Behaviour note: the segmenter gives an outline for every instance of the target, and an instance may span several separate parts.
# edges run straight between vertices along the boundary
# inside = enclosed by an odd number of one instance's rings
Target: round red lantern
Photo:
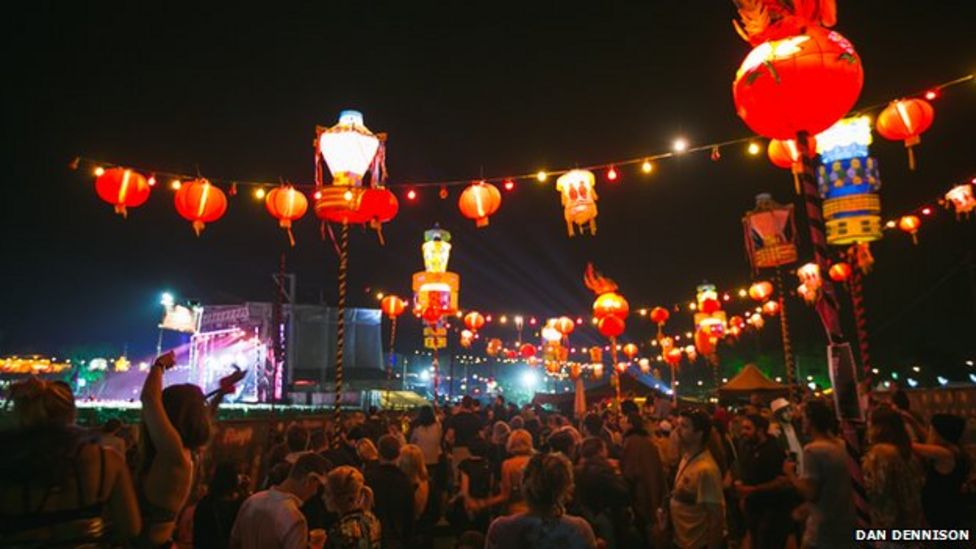
[[[699,354],[707,356],[713,354],[715,351],[715,338],[704,330],[698,330],[694,336],[695,346]]]
[[[519,349],[519,353],[523,358],[527,358],[534,357],[537,351],[535,346],[529,343],[523,343]]]
[[[717,299],[708,298],[701,301],[701,311],[706,314],[711,314],[717,312],[722,307]]]
[[[780,312],[780,306],[778,301],[771,301],[766,302],[762,307],[762,312],[768,316],[774,316]]]
[[[741,330],[745,325],[745,320],[743,317],[736,315],[737,316],[732,316],[729,320],[730,327],[735,328]]]
[[[629,362],[619,362],[614,366],[616,366],[616,370],[621,373],[625,373],[629,366]]]
[[[829,269],[828,273],[831,279],[836,282],[844,282],[852,275],[852,268],[847,262],[839,262],[832,265]]]
[[[654,307],[650,313],[650,317],[651,321],[659,325],[662,325],[668,321],[670,314],[668,310],[662,307]]]
[[[464,319],[464,323],[467,328],[473,332],[476,332],[483,327],[485,323],[485,319],[483,315],[476,311],[472,311],[465,315]]]
[[[619,336],[625,331],[625,322],[621,317],[614,315],[609,315],[599,319],[598,324],[598,329],[603,336],[610,338]]]
[[[115,212],[125,217],[127,216],[127,208],[140,206],[147,201],[151,188],[146,178],[133,170],[121,168],[110,168],[97,177],[95,182],[96,192],[101,199],[115,207]]]
[[[401,315],[405,311],[407,304],[404,300],[394,295],[386,295],[381,301],[381,309],[383,313],[387,315],[387,318],[394,319]]]
[[[489,340],[486,346],[486,353],[490,356],[495,356],[502,350],[503,344],[501,340],[496,338],[492,338],[494,339]]]
[[[899,229],[911,235],[912,237],[913,243],[917,244],[917,232],[920,226],[920,217],[913,215],[907,215],[901,217],[898,222]]]
[[[476,220],[476,227],[483,227],[489,224],[488,218],[497,211],[501,203],[501,195],[496,186],[483,181],[470,184],[461,194],[458,204],[463,216]]]
[[[505,349],[504,354],[505,358],[511,360],[517,358],[517,354],[515,350]]]
[[[891,102],[877,117],[876,128],[879,134],[887,139],[904,141],[905,145],[908,150],[910,170],[915,168],[914,156],[912,147],[920,142],[920,135],[930,127],[934,118],[934,110],[930,103],[922,99],[904,99]]]
[[[392,220],[398,212],[398,201],[396,197],[392,192],[385,188],[368,188],[363,191],[359,207],[360,211],[367,221],[370,222],[371,226],[378,229],[381,224]]]
[[[682,350],[679,348],[672,348],[664,355],[665,361],[671,366],[675,366],[679,364],[681,360],[682,356]]]
[[[337,186],[331,185],[318,188],[315,194],[314,210],[317,217],[327,222],[346,224],[363,224],[370,220],[370,214],[361,208],[366,189],[359,187]]]
[[[795,138],[800,131],[815,134],[827,129],[851,109],[859,96],[863,83],[863,69],[859,58],[850,42],[837,32],[812,24],[802,29],[801,33],[790,36],[777,36],[756,46],[747,56],[738,70],[733,85],[733,96],[738,116],[756,133],[770,138],[783,139]]]
[[[593,304],[593,313],[596,318],[601,319],[608,316],[616,316],[623,320],[629,313],[629,305],[626,299],[622,296],[614,292],[608,292],[599,295]]]
[[[749,296],[754,300],[758,302],[762,302],[769,298],[773,291],[773,287],[772,284],[766,281],[760,281],[751,285],[748,291]]]
[[[198,236],[207,223],[216,221],[225,214],[227,207],[227,200],[223,191],[205,179],[199,179],[182,183],[175,195],[175,207],[180,215],[191,222],[194,230]]]
[[[767,153],[770,160],[775,166],[786,169],[798,169],[801,164],[802,159],[795,139],[771,139],[768,145]],[[807,136],[807,149],[808,153],[811,157],[815,155],[816,147],[816,138],[812,135]]]
[[[575,327],[573,320],[567,317],[563,316],[555,320],[553,327],[564,336],[568,336],[571,332],[572,333]]]
[[[308,201],[304,194],[291,186],[283,185],[270,191],[265,198],[265,204],[268,211],[272,216],[279,220],[279,226],[287,231],[291,245],[294,246],[295,242],[291,229],[293,221],[299,219],[306,213],[308,206]]]
[[[638,346],[632,343],[628,343],[622,347],[623,354],[628,358],[632,360],[638,353]]]

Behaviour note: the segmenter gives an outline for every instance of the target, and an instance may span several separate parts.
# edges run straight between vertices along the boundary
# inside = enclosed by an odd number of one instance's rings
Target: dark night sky
[[[90,176],[65,168],[74,155],[227,178],[311,181],[313,126],[332,124],[341,108],[361,109],[371,130],[389,132],[388,164],[393,183],[496,175],[630,158],[664,150],[679,133],[695,144],[749,135],[734,113],[729,83],[748,48],[731,29],[732,2],[644,2],[641,7],[541,2],[534,7],[460,3],[427,10],[412,3],[350,3],[322,2],[317,9],[179,6],[171,2],[37,2],[6,18],[6,147],[0,291],[0,353],[57,353],[79,343],[106,343],[144,353],[154,346],[158,294],[165,288],[209,304],[268,299],[284,237],[259,203],[243,193],[232,199],[228,214],[197,238],[172,207],[172,194],[161,188],[125,222],[96,197]],[[749,281],[738,219],[762,190],[789,201],[792,186],[789,174],[731,147],[715,163],[702,153],[660,163],[651,179],[625,170],[618,185],[601,184],[599,236],[567,239],[554,186],[525,183],[506,199],[487,229],[477,230],[456,211],[457,190],[444,202],[430,188],[386,227],[387,246],[379,247],[372,233],[353,231],[350,275],[353,305],[376,305],[365,287],[407,293],[410,273],[421,268],[420,233],[436,221],[455,233],[452,269],[462,274],[462,306],[496,310],[583,314],[592,299],[580,280],[585,261],[593,260],[636,305],[688,300],[702,278],[727,287]],[[866,288],[877,362],[888,368],[925,360],[962,378],[961,361],[976,352],[973,278],[957,265],[973,246],[976,222],[957,223],[945,214],[923,228],[918,247],[899,234],[874,245],[878,265]],[[974,71],[976,59],[959,49],[973,30],[959,2],[847,1],[840,4],[838,29],[855,43],[866,70],[860,105],[872,104]],[[909,173],[901,144],[879,140],[872,149],[882,169],[884,208],[898,212],[935,197],[953,182],[975,173],[971,128],[976,119],[975,84],[950,89],[936,105],[936,121],[918,149],[920,170]],[[335,253],[317,238],[318,224],[309,216],[297,226],[298,247],[289,254],[290,271],[297,273],[301,301],[335,300]],[[819,347],[824,341],[812,311],[795,305],[798,344]]]

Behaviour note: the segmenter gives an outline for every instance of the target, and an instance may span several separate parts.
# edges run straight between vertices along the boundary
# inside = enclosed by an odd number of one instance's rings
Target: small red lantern
[[[934,110],[930,103],[922,99],[904,99],[891,102],[879,115],[877,119],[876,128],[879,134],[887,139],[904,141],[906,147],[908,151],[910,169],[915,170],[915,161],[912,147],[920,142],[920,135],[930,127],[934,118]]]
[[[492,338],[494,339],[489,340],[486,346],[486,353],[490,356],[495,356],[502,350],[503,344],[501,340],[496,338]]]
[[[537,350],[535,346],[529,343],[523,343],[519,349],[519,353],[522,358],[526,358],[535,357]]]
[[[755,301],[762,302],[769,298],[772,294],[773,290],[772,284],[766,281],[761,281],[752,284],[748,291],[750,297]]]
[[[631,360],[638,355],[638,347],[633,343],[628,343],[622,347],[623,353],[627,358]]]
[[[218,220],[225,214],[227,207],[227,200],[223,191],[205,179],[199,179],[182,183],[175,195],[175,207],[180,215],[191,222],[195,232],[198,237],[206,224]]]
[[[127,208],[139,206],[146,202],[150,194],[151,186],[146,178],[133,170],[121,168],[110,168],[97,177],[95,183],[97,193],[100,198],[115,207],[115,212],[125,217],[127,216]]]
[[[775,166],[786,169],[787,168],[791,169],[795,172],[802,170],[802,159],[795,139],[772,139],[769,143],[767,150],[768,157]],[[816,140],[813,135],[809,135],[807,139],[808,153],[811,157],[815,155],[816,147]]]
[[[706,356],[712,355],[715,351],[715,338],[706,331],[700,330],[695,333],[694,339],[696,348],[699,354]]]
[[[506,359],[513,360],[517,358],[517,354],[515,350],[504,350],[504,355]]]
[[[657,306],[653,308],[650,313],[650,317],[651,321],[659,325],[662,325],[668,321],[670,314],[668,310],[662,307]]]
[[[625,373],[629,366],[629,362],[618,362],[615,366],[617,371],[620,373]]]
[[[626,299],[622,296],[614,292],[600,294],[593,304],[593,313],[596,318],[601,319],[608,316],[617,316],[623,319],[629,314],[629,305]]]
[[[706,314],[710,315],[720,310],[721,306],[718,299],[707,298],[701,301],[701,311]]]
[[[911,235],[914,244],[917,244],[917,232],[920,226],[920,219],[914,215],[907,215],[901,217],[898,222],[899,229]]]
[[[621,336],[625,329],[625,321],[621,317],[614,315],[609,315],[599,319],[598,324],[599,332],[604,336],[609,338]]]
[[[488,218],[497,211],[501,203],[501,195],[497,187],[484,181],[480,181],[471,184],[463,191],[459,199],[458,206],[464,216],[475,220],[477,227],[486,227],[489,223]]]
[[[762,307],[762,312],[768,316],[774,316],[780,312],[780,306],[778,301],[771,301],[766,302]]]
[[[682,350],[679,348],[672,348],[664,355],[665,361],[671,366],[675,366],[679,364],[681,360],[682,356]]]
[[[381,301],[381,309],[383,313],[387,315],[387,318],[394,319],[401,315],[406,310],[407,302],[395,295],[386,295]]]
[[[385,188],[367,188],[363,192],[360,204],[360,209],[366,220],[370,222],[372,228],[379,229],[381,224],[391,221],[398,214],[399,204],[397,198],[392,192]]]
[[[745,320],[742,316],[734,315],[729,320],[729,324],[731,328],[735,328],[741,330],[745,325]]]
[[[463,320],[466,327],[473,332],[476,332],[482,328],[485,323],[485,317],[475,310],[465,315]]]
[[[572,333],[575,327],[575,323],[570,318],[563,316],[555,320],[553,327],[564,336],[568,336],[571,332]]]
[[[852,268],[847,262],[837,262],[830,267],[828,271],[829,277],[836,282],[844,282],[848,280],[852,273]]]
[[[286,184],[269,191],[265,198],[265,204],[268,211],[272,216],[279,220],[279,226],[287,231],[290,243],[293,247],[295,243],[291,228],[292,222],[300,218],[306,213],[308,206],[308,201],[303,193]]]

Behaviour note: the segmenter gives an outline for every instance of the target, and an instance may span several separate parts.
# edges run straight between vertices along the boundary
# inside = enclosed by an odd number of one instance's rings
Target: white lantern
[[[345,110],[340,113],[339,120],[336,125],[325,130],[319,136],[318,147],[333,177],[333,185],[350,186],[361,186],[363,176],[370,168],[380,147],[380,139],[363,124],[363,116],[359,111]]]

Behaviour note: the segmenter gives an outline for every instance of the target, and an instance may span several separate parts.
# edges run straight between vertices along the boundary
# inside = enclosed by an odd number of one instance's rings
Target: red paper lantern
[[[675,366],[679,364],[681,360],[682,356],[682,350],[679,348],[672,348],[664,355],[665,361],[671,366]]]
[[[207,223],[216,221],[225,214],[227,207],[227,200],[223,191],[205,179],[199,179],[182,183],[175,195],[175,207],[180,215],[191,222],[194,230],[198,236]]]
[[[465,315],[464,319],[464,323],[467,328],[473,332],[476,332],[483,327],[485,323],[485,319],[483,315],[476,311],[472,311]]]
[[[519,349],[519,353],[523,358],[527,358],[534,357],[537,351],[535,346],[529,343],[523,343]]]
[[[721,306],[718,300],[710,298],[702,300],[701,307],[701,311],[706,314],[711,314],[716,312],[720,310]]]
[[[517,358],[517,354],[515,350],[505,350],[504,353],[506,359],[513,359]]]
[[[338,186],[332,185],[323,187],[317,190],[315,195],[314,210],[317,217],[325,221],[343,224],[363,224],[370,220],[367,212],[361,209],[362,200],[366,190],[361,187]]]
[[[383,313],[387,315],[390,319],[394,319],[399,316],[405,311],[407,304],[404,300],[394,295],[387,295],[381,301],[381,309]]]
[[[95,182],[96,192],[101,199],[115,207],[115,212],[125,217],[127,216],[127,208],[140,206],[147,201],[151,188],[146,178],[133,170],[121,168],[110,168],[97,177]]]
[[[279,220],[279,226],[287,231],[291,245],[295,244],[291,229],[293,221],[299,219],[306,213],[308,206],[308,201],[304,194],[290,186],[283,185],[270,191],[265,198],[265,204],[268,211],[272,216]]]
[[[852,272],[851,266],[845,262],[839,262],[832,265],[829,270],[828,273],[831,279],[836,282],[845,282],[850,276]]]
[[[615,365],[615,366],[617,370],[619,373],[625,373],[629,366],[629,362],[620,362]]]
[[[762,307],[762,312],[768,316],[774,316],[779,313],[780,309],[779,301],[767,301]]]
[[[486,346],[486,353],[490,356],[495,356],[502,350],[503,344],[501,340],[496,338],[492,338],[494,339],[489,340]]]
[[[385,188],[367,188],[363,192],[360,204],[360,210],[362,214],[371,224],[374,228],[378,228],[380,224],[388,222],[394,218],[398,212],[399,205],[396,197],[392,192]]]
[[[748,291],[750,297],[757,302],[765,301],[773,293],[773,288],[772,284],[766,281],[760,281],[751,285]]]
[[[699,354],[707,356],[713,354],[715,351],[715,338],[704,330],[700,330],[695,333],[694,339],[696,348]]]
[[[638,353],[638,346],[632,343],[628,343],[624,345],[622,350],[625,356],[629,359],[633,359]]]
[[[732,316],[729,320],[729,324],[731,328],[735,328],[741,330],[745,325],[745,321],[743,317],[735,315],[737,316]]]
[[[879,134],[889,140],[904,141],[909,154],[909,168],[913,170],[915,165],[912,147],[920,142],[920,135],[930,127],[934,118],[934,110],[930,103],[922,99],[905,99],[891,102],[877,117],[876,128]]]
[[[596,318],[601,319],[608,316],[617,316],[624,320],[629,313],[629,305],[626,299],[622,296],[614,292],[600,294],[593,304],[593,313]]]
[[[828,128],[849,111],[856,102],[863,84],[863,70],[859,57],[848,40],[836,32],[812,24],[805,27],[800,34],[779,37],[759,44],[749,53],[738,70],[733,86],[733,95],[737,113],[752,130],[763,136],[779,139],[795,138],[800,131],[816,134]]]
[[[496,186],[483,181],[470,184],[463,192],[459,199],[458,206],[464,216],[475,220],[477,227],[483,227],[489,224],[488,218],[497,211],[501,203],[501,195]]]
[[[651,321],[659,325],[666,323],[669,318],[670,314],[668,310],[662,307],[654,307],[650,313],[650,317]]]
[[[614,315],[609,315],[599,319],[598,324],[598,329],[602,335],[609,338],[621,336],[625,329],[625,321],[621,317]]]
[[[767,150],[768,157],[775,166],[786,169],[787,168],[798,169],[801,165],[801,156],[795,139],[772,139],[769,143]],[[808,153],[811,157],[816,154],[816,139],[812,134],[807,137]]]
[[[422,313],[422,317],[425,322],[432,325],[437,323],[440,320],[442,313],[440,309],[436,307],[426,307]]]
[[[567,336],[572,333],[575,327],[573,320],[567,317],[563,316],[555,320],[553,327],[564,336]]]

